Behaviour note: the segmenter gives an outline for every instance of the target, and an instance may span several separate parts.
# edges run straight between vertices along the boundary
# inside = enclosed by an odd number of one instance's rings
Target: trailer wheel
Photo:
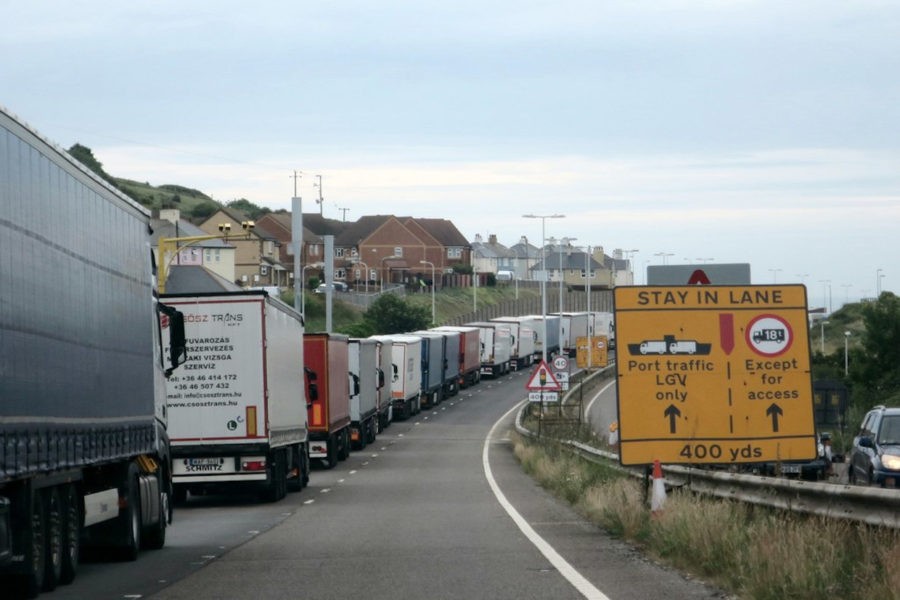
[[[28,563],[26,573],[20,580],[23,595],[28,598],[35,598],[43,588],[46,569],[45,563],[47,558],[46,539],[46,525],[44,503],[41,492],[32,490],[29,514],[30,530],[30,543],[25,553],[25,559]]]
[[[324,461],[327,469],[332,469],[338,464],[338,437],[333,434],[328,439],[326,443],[327,449],[327,455]]]
[[[338,459],[342,461],[348,458],[350,454],[350,443],[349,428],[345,427],[339,434],[340,446],[338,453]]]
[[[284,498],[287,492],[287,473],[286,456],[283,450],[273,452],[268,456],[271,463],[270,471],[271,481],[263,493],[263,499],[269,502],[276,502]]]
[[[80,534],[82,519],[80,495],[76,486],[71,484],[64,486],[61,494],[63,517],[63,546],[61,572],[59,583],[68,584],[72,582],[76,576],[80,559]]]
[[[378,420],[377,416],[373,416],[368,422],[368,431],[369,437],[367,441],[370,443],[375,443],[378,432]]]
[[[160,491],[159,504],[159,520],[157,524],[151,526],[145,530],[143,542],[144,547],[148,549],[157,550],[164,547],[166,539],[166,531],[170,513],[170,503],[173,496],[172,489],[172,482],[166,471],[160,467],[159,474],[159,487]]]
[[[44,580],[42,590],[51,591],[56,588],[61,578],[63,546],[63,510],[58,487],[52,487],[43,490],[46,513],[45,521],[46,525],[46,551]]]
[[[141,542],[141,511],[139,481],[139,469],[135,463],[129,463],[122,491],[126,501],[124,511],[120,514],[121,540],[120,548],[122,552],[121,556],[124,561],[135,561],[139,553]]]
[[[308,449],[308,445],[305,443],[301,445],[301,465],[302,487],[307,487],[310,479],[310,473],[311,469]]]

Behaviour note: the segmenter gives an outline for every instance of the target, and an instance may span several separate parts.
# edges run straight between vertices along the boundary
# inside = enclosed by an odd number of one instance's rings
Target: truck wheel
[[[311,469],[307,443],[301,444],[301,465],[302,487],[307,487],[309,483]]]
[[[121,540],[120,547],[122,559],[126,561],[135,561],[139,553],[141,542],[141,532],[142,528],[139,483],[139,469],[135,463],[131,463],[128,468],[122,491],[126,501],[124,509],[118,518],[121,531]]]
[[[370,443],[375,443],[378,432],[378,420],[377,416],[373,416],[368,422],[368,430],[369,437],[367,441]]]
[[[340,446],[338,454],[338,459],[342,461],[347,459],[350,454],[350,443],[349,428],[344,428],[339,435],[340,442]]]
[[[61,495],[63,515],[63,544],[61,571],[59,583],[66,585],[72,582],[76,576],[80,559],[80,533],[82,520],[81,509],[81,499],[77,487],[71,484],[63,487]]]
[[[46,508],[46,547],[45,570],[43,586],[43,591],[53,591],[57,586],[61,577],[63,546],[63,511],[58,487],[52,487],[44,490],[44,501]]]
[[[330,435],[327,441],[327,456],[325,460],[327,470],[328,469],[332,469],[338,464],[338,437],[334,435]]]
[[[270,454],[269,459],[271,461],[270,474],[271,481],[263,493],[263,500],[270,502],[276,502],[284,498],[287,492],[287,472],[286,457],[283,451],[278,450]]]
[[[159,485],[160,492],[158,501],[159,505],[159,522],[149,527],[144,531],[143,540],[143,546],[148,549],[157,550],[164,547],[166,538],[166,532],[170,511],[170,503],[173,496],[171,479],[161,467],[159,473],[160,480]]]
[[[30,542],[24,557],[28,564],[26,573],[21,580],[23,595],[28,598],[35,598],[43,588],[46,570],[47,547],[46,540],[46,517],[42,495],[38,490],[33,490],[31,496],[31,502],[29,514],[30,528]]]

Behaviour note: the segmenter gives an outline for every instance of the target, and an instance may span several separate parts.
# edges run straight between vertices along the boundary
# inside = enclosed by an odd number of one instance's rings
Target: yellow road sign
[[[625,465],[649,464],[656,460],[671,463],[738,463],[813,459],[816,453],[805,286],[799,285],[733,286],[619,287],[614,292],[618,354],[616,359],[621,462]]]
[[[583,369],[588,368],[588,361],[590,360],[590,367],[606,367],[608,364],[608,341],[606,336],[592,336],[589,338],[585,336],[580,336],[576,338],[576,366]],[[590,353],[590,359],[587,357]]]

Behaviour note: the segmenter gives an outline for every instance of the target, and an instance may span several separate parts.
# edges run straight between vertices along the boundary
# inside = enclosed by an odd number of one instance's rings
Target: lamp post
[[[365,269],[365,293],[368,294],[369,267],[366,263],[360,260],[357,260],[357,266],[361,265],[366,268]]]
[[[881,292],[881,281],[884,277],[883,273],[883,269],[879,268],[876,271],[876,300],[880,296]]]
[[[824,338],[824,326],[830,322],[822,318],[820,322],[820,349],[823,357],[825,353]]]
[[[831,312],[831,302],[830,300],[831,296],[831,280],[819,280],[819,283],[823,283],[823,294],[824,296],[823,303],[828,309],[828,314],[832,313]]]
[[[631,249],[629,250],[624,250],[623,253],[625,257],[627,267],[626,267],[629,272],[631,272],[631,280],[630,284],[633,285],[635,284],[634,277],[634,271],[633,256],[639,252],[639,249]]]
[[[385,266],[384,261],[393,257],[392,255],[388,255],[381,258],[381,291],[383,294],[384,288],[384,278]],[[390,276],[389,279],[390,281]]]
[[[848,342],[851,335],[851,331],[844,331],[844,373],[846,378],[848,375]]]
[[[769,269],[769,270],[773,275],[773,283],[777,283],[777,273],[783,270],[780,268],[775,268],[773,269]]]
[[[674,256],[674,253],[660,252],[654,254],[654,256],[660,256],[662,259],[662,264],[665,265],[667,264],[667,258],[671,256]]]
[[[301,305],[300,311],[305,320],[305,298],[306,278],[305,276],[306,270],[314,267],[311,265],[304,265],[301,270],[301,284],[299,287],[300,291],[300,295]]]
[[[695,260],[702,264],[716,260],[713,258],[696,258]]]
[[[542,359],[546,364],[547,356],[547,337],[546,314],[547,310],[546,301],[546,256],[542,256],[542,272],[540,281],[542,304],[542,331],[543,335],[542,348]],[[559,218],[564,218],[565,215],[559,214],[544,215],[526,214],[522,218],[540,219],[542,223],[542,243],[541,245],[542,253],[545,247],[546,234],[546,219],[550,218],[554,219]]]
[[[845,301],[844,303],[845,305],[849,303],[849,288],[852,287],[852,284],[841,284],[841,285],[845,290]]]
[[[431,262],[424,260],[419,260],[420,264],[430,265],[432,273],[431,292],[431,300],[432,320],[432,324],[436,325],[435,300],[435,265]]]

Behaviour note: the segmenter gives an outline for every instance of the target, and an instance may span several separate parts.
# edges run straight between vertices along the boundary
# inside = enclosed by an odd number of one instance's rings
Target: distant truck
[[[517,370],[532,365],[535,357],[535,351],[536,335],[529,323],[514,317],[499,317],[491,319],[491,322],[501,323],[509,327],[511,336],[511,368]]]
[[[288,490],[300,490],[309,479],[309,454],[306,403],[303,393],[303,326],[299,313],[262,290],[214,294],[165,294],[165,301],[185,314],[189,360],[180,374],[169,379],[167,389],[170,432],[172,444],[175,497],[181,503],[191,494],[247,489],[257,490],[263,499],[273,502],[282,499]]]
[[[421,377],[422,385],[421,402],[422,406],[431,408],[435,407],[443,400],[444,394],[445,348],[445,338],[438,332],[426,332],[418,331],[409,333],[420,338],[422,355],[421,366],[422,372]]]
[[[323,333],[313,333],[304,335],[304,368],[307,379],[307,392],[310,447],[310,459],[321,459],[327,468],[333,468],[339,460],[345,460],[349,457],[351,446],[351,429],[349,345],[349,339],[346,335]]]
[[[406,419],[417,414],[421,411],[421,400],[422,372],[421,368],[422,352],[421,348],[422,344],[420,337],[411,335],[393,334],[394,335],[372,336],[376,339],[390,341],[392,352],[392,367],[391,390],[394,419]]]
[[[436,336],[436,340],[440,340],[443,356],[441,364],[442,399],[446,399],[457,394],[459,390],[459,383],[460,367],[458,358],[461,339],[460,332],[442,330],[431,329],[411,332],[415,335],[430,336]]]
[[[503,323],[488,322],[469,322],[465,325],[479,328],[481,347],[481,374],[497,377],[509,372],[512,349],[512,338],[509,326]]]
[[[587,312],[563,312],[558,315],[561,320],[561,336],[559,341],[562,353],[573,358],[576,355],[577,347],[577,338],[591,336],[591,315]]]
[[[121,559],[135,560],[141,548],[162,548],[172,515],[172,461],[166,420],[165,375],[184,360],[183,315],[158,301],[154,290],[149,211],[96,177],[76,160],[0,107],[0,338],[0,577],[0,597],[33,596],[76,578],[83,546],[110,546]],[[90,236],[82,224],[97,224],[98,229]],[[169,346],[163,346],[163,331],[168,333]]]
[[[459,333],[460,337],[459,358],[459,388],[464,389],[476,384],[480,381],[481,351],[480,329],[476,327],[452,326],[441,326],[432,329],[436,331],[447,331]]]
[[[615,349],[615,333],[614,314],[610,312],[595,311],[590,313],[592,321],[592,336],[605,336],[610,349]]]
[[[560,351],[560,315],[530,315],[523,317],[533,321],[535,325],[533,329],[536,335],[535,349],[536,355],[543,355],[545,350],[548,357]]]
[[[368,338],[349,338],[350,410],[351,427],[350,432],[351,445],[362,450],[366,445],[375,441],[379,429],[378,418],[378,395],[385,382],[383,372],[378,369],[380,346],[378,341]]]
[[[395,368],[392,362],[392,344],[390,340],[384,339],[368,338],[375,340],[378,348],[376,363],[376,367],[378,374],[377,405],[379,432],[387,428],[393,420],[393,414],[391,390],[391,382],[393,378]]]

